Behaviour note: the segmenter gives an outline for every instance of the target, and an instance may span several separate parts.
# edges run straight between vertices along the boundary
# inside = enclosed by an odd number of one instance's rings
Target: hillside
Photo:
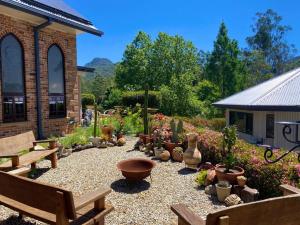
[[[93,78],[96,74],[99,74],[104,77],[111,77],[115,75],[115,65],[113,62],[106,58],[95,58],[84,66],[94,68],[96,69],[95,73],[90,73],[86,75],[86,78],[89,79]]]

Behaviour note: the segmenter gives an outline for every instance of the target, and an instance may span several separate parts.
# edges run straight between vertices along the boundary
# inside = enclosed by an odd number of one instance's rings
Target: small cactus
[[[173,118],[170,122],[170,126],[172,131],[172,142],[174,143],[178,143],[179,141],[179,135],[183,133],[183,124],[182,120],[178,120],[180,121],[176,124],[175,120]]]

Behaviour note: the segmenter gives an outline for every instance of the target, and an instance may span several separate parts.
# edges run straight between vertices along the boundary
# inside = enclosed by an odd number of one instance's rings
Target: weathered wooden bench
[[[72,192],[54,186],[48,185],[22,177],[9,174],[4,172],[0,172],[0,204],[5,206],[20,213],[20,219],[23,216],[27,216],[49,224],[66,225],[84,224],[87,225],[104,225],[104,216],[113,210],[112,206],[105,205],[105,196],[112,191],[109,189],[98,190],[78,198],[73,198]]]
[[[36,162],[48,156],[50,157],[52,169],[57,167],[57,155],[56,153],[58,149],[51,146],[54,141],[52,140],[36,141],[36,140],[32,131],[13,136],[0,139],[0,158],[9,158],[11,159],[1,164],[0,165],[0,170],[3,170],[11,168],[20,168],[26,166],[31,165],[32,169],[36,167]],[[43,143],[49,143],[50,148],[46,149],[39,145],[37,145]],[[30,152],[22,155],[19,153],[29,149]]]
[[[300,190],[287,185],[282,185],[281,188],[286,196],[264,200],[256,202],[234,206],[208,214],[205,220],[195,214],[183,204],[179,204],[171,206],[172,211],[178,216],[178,225],[300,225]]]

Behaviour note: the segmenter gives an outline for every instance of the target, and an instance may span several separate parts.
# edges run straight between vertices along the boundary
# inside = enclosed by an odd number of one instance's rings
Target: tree
[[[262,52],[265,58],[267,63],[272,67],[272,72],[277,75],[284,72],[284,68],[285,64],[292,56],[295,52],[295,49],[293,45],[289,45],[285,39],[287,32],[291,30],[291,27],[281,24],[282,17],[269,8],[266,12],[262,13],[258,12],[256,15],[255,22],[252,26],[252,30],[254,34],[246,39],[251,50],[254,50]]]
[[[242,62],[239,57],[240,56],[240,52],[237,41],[231,40],[228,36],[227,29],[223,21],[220,26],[219,32],[216,40],[214,43],[214,48],[208,60],[208,63],[205,72],[207,79],[218,86],[221,92],[221,96],[224,97],[228,96],[240,90],[241,89],[240,85],[243,79],[244,74]]]
[[[117,65],[116,72],[116,77],[115,79],[117,87],[121,89],[134,90],[138,90],[142,89],[146,81],[151,87],[153,84],[149,71],[149,57],[151,49],[152,43],[150,38],[147,34],[143,32],[139,32],[135,38],[132,43],[127,46],[123,56],[122,62]]]

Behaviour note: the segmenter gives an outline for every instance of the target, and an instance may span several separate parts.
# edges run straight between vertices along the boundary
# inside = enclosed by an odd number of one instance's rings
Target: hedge
[[[299,176],[297,173],[297,163],[298,163],[296,154],[292,154],[280,161],[274,164],[269,164],[264,161],[264,153],[265,149],[249,144],[242,140],[238,140],[233,150],[235,156],[237,160],[237,165],[245,169],[245,175],[248,179],[248,185],[252,188],[258,189],[260,193],[260,198],[264,199],[281,195],[282,194],[278,186],[283,183],[288,183],[294,185],[299,185]],[[199,148],[202,154],[202,158],[203,162],[210,162],[214,164],[222,163],[221,150],[222,152],[222,133],[206,129],[203,129],[199,135]],[[274,153],[277,157],[283,153],[281,149]]]
[[[85,109],[87,105],[94,105],[95,101],[95,96],[92,94],[85,93],[81,95],[81,100],[83,109]]]
[[[122,99],[122,104],[125,106],[130,107],[134,107],[137,103],[143,105],[144,103],[144,91],[125,91],[127,92],[123,92]],[[150,108],[158,108],[159,106],[159,92],[157,91],[149,91],[149,95],[148,104]]]

